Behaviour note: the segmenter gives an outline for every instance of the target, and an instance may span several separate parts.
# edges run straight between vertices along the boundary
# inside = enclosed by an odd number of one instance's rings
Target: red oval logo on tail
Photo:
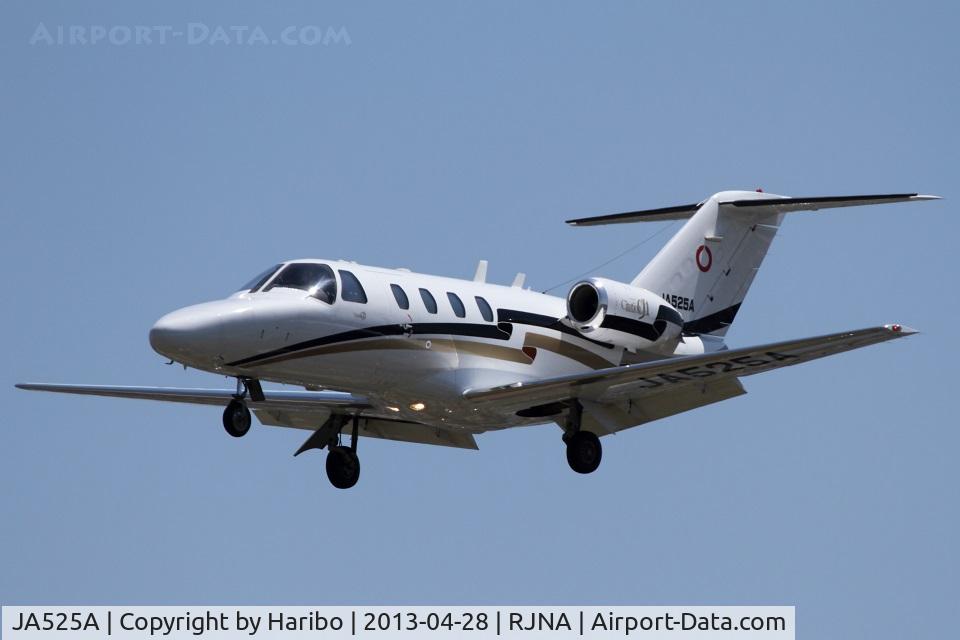
[[[697,266],[701,272],[708,272],[712,265],[712,251],[705,245],[700,245],[696,252],[695,258]]]

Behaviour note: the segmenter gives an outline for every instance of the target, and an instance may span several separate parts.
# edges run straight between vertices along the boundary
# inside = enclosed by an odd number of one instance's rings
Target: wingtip
[[[941,196],[928,194],[917,194],[910,199],[918,201],[934,200],[938,200],[943,199]]]
[[[884,328],[892,333],[898,334],[903,336],[907,336],[912,335],[919,333],[919,330],[909,327],[905,325],[894,323],[896,324],[888,324],[884,325]]]

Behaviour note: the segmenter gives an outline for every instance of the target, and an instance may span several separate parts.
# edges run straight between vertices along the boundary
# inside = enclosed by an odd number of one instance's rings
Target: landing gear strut
[[[602,458],[602,446],[597,435],[589,431],[581,430],[582,407],[578,401],[574,401],[569,413],[563,439],[566,444],[566,455],[568,463],[572,470],[578,473],[585,474],[593,473],[599,466]]]
[[[360,464],[357,452],[357,448],[359,437],[359,416],[352,416],[352,425],[351,442],[349,447],[340,445],[340,435],[343,428],[350,417],[342,415],[333,415],[318,429],[308,438],[294,455],[298,455],[306,450],[327,448],[326,470],[329,480],[333,486],[339,489],[347,489],[352,487],[357,483],[360,473]]]

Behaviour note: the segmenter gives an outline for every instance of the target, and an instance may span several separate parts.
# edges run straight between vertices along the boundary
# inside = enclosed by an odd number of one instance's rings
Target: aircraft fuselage
[[[327,265],[336,275],[337,294],[330,304],[301,289],[278,287],[263,291],[244,290],[225,299],[186,307],[162,317],[150,331],[150,343],[157,352],[187,366],[206,371],[300,386],[345,391],[376,399],[375,405],[391,407],[385,417],[421,420],[478,431],[542,422],[543,418],[526,418],[510,413],[476,409],[459,400],[464,390],[616,366],[624,360],[624,349],[585,338],[562,321],[566,314],[565,299],[521,288],[365,266],[343,261],[305,260],[294,263]],[[362,287],[363,295],[344,300],[344,272],[353,275]]]

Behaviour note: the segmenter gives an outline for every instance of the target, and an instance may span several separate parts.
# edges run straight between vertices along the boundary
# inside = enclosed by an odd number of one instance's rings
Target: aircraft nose
[[[149,340],[152,348],[161,355],[180,361],[187,361],[205,357],[217,352],[220,346],[221,330],[218,313],[207,305],[197,305],[180,309],[163,316],[154,324],[149,333]]]

